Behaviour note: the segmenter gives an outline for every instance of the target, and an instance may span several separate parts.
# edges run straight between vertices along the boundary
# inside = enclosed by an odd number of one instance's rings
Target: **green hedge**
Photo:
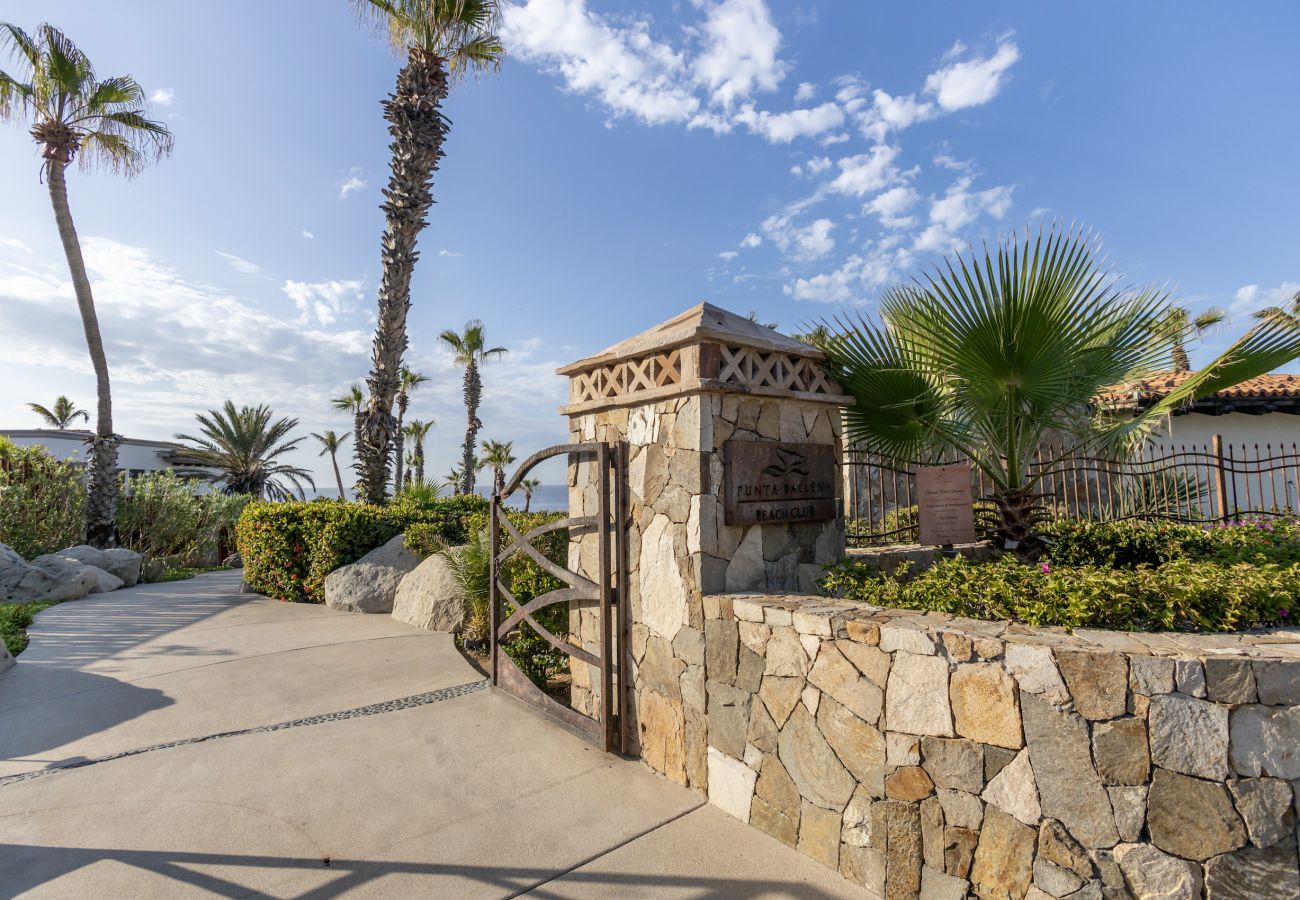
[[[1049,541],[1048,558],[1055,565],[1085,565],[1130,568],[1142,565],[1157,566],[1178,559],[1202,560],[1227,565],[1244,562],[1288,565],[1300,562],[1300,526],[1292,518],[1258,518],[1225,525],[1201,526],[1162,522],[1150,523],[1127,521],[1101,523],[1063,518],[1044,524],[1041,531]]]
[[[81,543],[83,538],[85,490],[83,480],[84,471],[79,464],[54,458],[44,447],[20,447],[0,435],[0,540],[26,559],[68,548]]]
[[[237,543],[244,562],[244,580],[256,591],[278,599],[297,602],[324,602],[324,577],[337,568],[356,561],[371,550],[418,524],[437,533],[448,545],[465,542],[468,519],[486,509],[486,501],[473,495],[440,499],[406,500],[400,497],[385,506],[325,500],[280,503],[254,502],[245,509],[237,528]]]
[[[1092,566],[1024,565],[1008,556],[991,563],[972,563],[960,557],[936,564],[905,583],[889,576],[881,577],[860,564],[847,561],[832,571],[820,582],[824,593],[886,607],[932,611],[992,620],[1011,620],[1033,625],[1106,628],[1120,630],[1232,631],[1289,624],[1300,606],[1300,564],[1248,563],[1225,564],[1207,560],[1177,559],[1157,567],[1143,565],[1128,569]]]

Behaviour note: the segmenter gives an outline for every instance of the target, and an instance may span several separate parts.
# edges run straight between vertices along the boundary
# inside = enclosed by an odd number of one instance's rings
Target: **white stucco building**
[[[149,472],[186,470],[193,471],[198,467],[183,464],[184,445],[173,442],[124,438],[118,446],[118,467],[129,479]],[[85,430],[30,429],[0,429],[0,435],[9,439],[18,446],[44,446],[54,457],[85,461],[87,452],[86,442],[92,432]]]

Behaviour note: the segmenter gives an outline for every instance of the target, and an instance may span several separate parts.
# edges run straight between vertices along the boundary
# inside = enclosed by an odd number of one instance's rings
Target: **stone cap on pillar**
[[[706,302],[601,352],[558,369],[556,373],[570,378],[569,403],[560,410],[567,416],[620,406],[637,406],[665,398],[703,392],[732,392],[760,396],[781,397],[845,406],[854,402],[820,366],[826,355],[819,349]]]

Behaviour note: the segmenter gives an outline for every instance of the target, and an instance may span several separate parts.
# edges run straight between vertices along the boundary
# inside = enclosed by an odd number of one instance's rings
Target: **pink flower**
[[[1045,562],[1041,564],[1041,571],[1044,573],[1050,573],[1051,569],[1049,563]]]
[[[1282,617],[1286,617],[1289,615],[1289,611],[1286,609],[1279,609],[1279,615]]]

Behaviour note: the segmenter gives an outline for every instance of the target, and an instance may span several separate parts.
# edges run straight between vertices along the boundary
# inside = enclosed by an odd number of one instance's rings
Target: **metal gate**
[[[490,650],[493,684],[536,707],[612,752],[628,751],[626,704],[630,667],[621,663],[629,645],[629,612],[627,608],[625,527],[627,512],[623,478],[626,457],[621,444],[591,442],[550,447],[527,458],[499,494],[491,497],[490,532]],[[521,534],[508,517],[505,503],[532,469],[544,460],[567,454],[570,468],[587,461],[597,468],[598,509],[594,515],[567,517]],[[594,717],[561,703],[534,684],[507,654],[502,644],[525,622],[554,648],[577,660],[599,671],[599,695]],[[586,536],[594,532],[598,541],[598,569],[596,581],[551,561],[531,543],[540,537],[563,527]],[[537,611],[561,602],[573,608],[597,609],[599,624],[599,646],[597,654],[574,644],[567,635],[555,635],[536,620]],[[520,604],[500,577],[502,566],[514,553],[522,553],[565,585]]]

